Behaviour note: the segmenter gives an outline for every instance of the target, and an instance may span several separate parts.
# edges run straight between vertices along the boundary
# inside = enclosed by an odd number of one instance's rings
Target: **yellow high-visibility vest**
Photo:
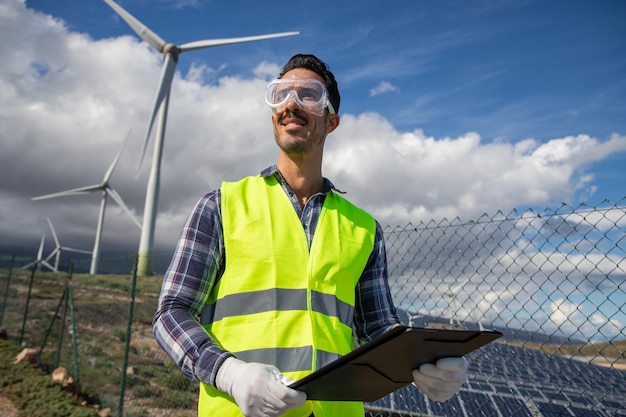
[[[222,199],[221,207],[225,249],[225,271],[213,288],[200,320],[213,339],[241,360],[275,365],[284,375],[297,380],[354,349],[352,330],[355,301],[355,288],[373,249],[376,225],[372,217],[333,191],[327,194],[310,248],[302,224],[288,197],[275,177],[254,176],[234,183],[223,182],[221,189]],[[199,417],[241,417],[241,412],[231,397],[207,384],[200,384]],[[309,401],[303,406],[284,415],[291,417],[307,417],[313,412],[316,417],[361,417],[365,414],[361,402],[330,402]]]

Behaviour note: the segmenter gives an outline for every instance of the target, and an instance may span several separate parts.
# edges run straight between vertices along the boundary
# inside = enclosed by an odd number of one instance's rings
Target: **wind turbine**
[[[300,32],[287,32],[235,38],[202,40],[176,45],[165,41],[112,0],[104,0],[135,32],[141,38],[155,49],[164,55],[163,65],[154,105],[150,119],[140,161],[141,167],[149,141],[151,132],[158,112],[157,128],[151,170],[147,186],[141,237],[139,248],[137,272],[140,276],[152,275],[151,255],[154,238],[154,230],[156,222],[160,177],[160,169],[170,90],[180,53],[212,47],[295,35]]]
[[[38,251],[36,260],[28,264],[23,266],[22,269],[27,269],[31,267],[36,265],[37,270],[41,270],[41,266],[43,265],[50,269],[50,270],[54,270],[54,269],[47,261],[42,258],[43,254],[43,250],[45,241],[45,234],[43,234],[41,239],[40,244]]]
[[[51,219],[48,217],[46,218],[50,228],[56,245],[54,250],[46,257],[45,261],[50,260],[54,255],[55,259],[53,270],[54,272],[58,272],[58,268],[60,256],[62,251],[67,251],[86,254],[91,254],[92,252],[90,251],[72,248],[71,247],[63,246],[60,243],[57,235],[52,223]]]
[[[77,188],[65,191],[40,196],[31,198],[34,200],[39,200],[67,196],[77,195],[86,193],[99,191],[102,193],[95,239],[90,269],[90,274],[97,274],[99,265],[100,253],[100,245],[107,198],[109,196],[128,214],[136,225],[141,229],[141,224],[124,202],[119,194],[110,186],[109,181],[118,162],[130,134],[130,129],[126,138],[118,153],[106,172],[101,182],[97,184]]]
[[[450,287],[448,291],[443,294],[450,298],[449,306],[450,314],[450,324],[454,326],[454,318],[457,313],[457,295],[458,291],[464,287],[469,281],[471,277],[468,277],[458,284],[454,286]],[[461,321],[462,320],[457,319],[460,325]]]

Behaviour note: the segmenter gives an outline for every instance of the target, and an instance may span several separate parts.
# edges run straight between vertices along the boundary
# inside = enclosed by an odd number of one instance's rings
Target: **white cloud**
[[[550,319],[555,328],[559,331],[574,338],[587,339],[591,334],[595,340],[609,339],[623,334],[624,327],[626,323],[621,323],[618,319],[607,317],[601,312],[594,309],[590,309],[581,304],[577,304],[565,299],[558,299],[551,303],[552,311],[550,315]]]
[[[263,61],[254,70],[254,75],[261,78],[270,79],[276,78],[280,72],[281,68],[278,64],[274,63],[267,62]]]
[[[135,174],[161,67],[161,57],[133,36],[96,40],[70,31],[59,21],[27,8],[22,1],[3,3],[0,19],[2,66],[0,70],[0,129],[3,147],[0,156],[0,232],[6,236],[16,236],[11,245],[35,247],[46,228],[45,217],[51,216],[59,234],[67,236],[67,245],[87,248],[94,235],[99,196],[89,195],[34,202],[30,197],[99,182],[130,128],[134,130],[111,182],[139,218],[142,214],[149,162],[145,163],[138,179]],[[616,135],[604,143],[586,135],[570,136],[541,143],[530,140],[517,143],[483,143],[479,134],[470,132],[455,138],[434,138],[419,130],[402,132],[377,113],[343,114],[340,128],[328,138],[324,173],[356,203],[370,210],[382,223],[399,224],[433,218],[472,217],[497,208],[509,209],[521,204],[544,204],[570,196],[580,187],[589,187],[592,181],[585,169],[589,164],[626,149],[626,137]],[[266,81],[277,74],[282,63],[262,62],[247,76],[220,77],[221,69],[195,63],[184,75],[177,73],[172,90],[167,127],[155,248],[172,248],[185,217],[198,197],[228,180],[255,173],[275,162],[276,150],[268,111],[261,98]],[[103,254],[134,252],[139,238],[136,228],[114,204],[109,204],[103,237]],[[394,91],[396,87],[383,81],[375,91]]]
[[[93,243],[100,196],[94,194],[31,202],[33,196],[98,183],[120,147],[130,127],[134,131],[110,182],[139,218],[142,214],[151,149],[137,178],[138,161],[161,67],[161,57],[133,36],[96,40],[69,31],[61,22],[26,8],[23,2],[11,1],[0,4],[0,53],[4,59],[0,71],[0,245],[0,254],[24,249],[34,256],[42,233],[48,233],[46,215],[51,217],[62,245],[88,249]],[[553,138],[544,142],[529,139],[515,143],[483,141],[479,133],[468,132],[457,137],[432,137],[422,130],[402,131],[378,113],[343,114],[338,130],[327,139],[324,173],[357,204],[365,207],[384,224],[405,224],[444,218],[472,219],[501,208],[504,212],[520,205],[547,205],[569,199],[576,191],[592,189],[594,180],[587,170],[590,164],[626,150],[626,137],[616,134],[604,142],[585,134]],[[261,62],[246,76],[222,76],[223,70],[195,62],[185,74],[177,73],[172,90],[164,153],[155,249],[171,249],[190,209],[201,195],[219,186],[220,182],[254,174],[275,161],[276,151],[268,110],[262,99],[265,83],[279,72],[281,63]],[[529,317],[549,330],[569,331],[579,335],[596,325],[607,335],[618,334],[624,316],[607,317],[567,300],[533,300],[542,283],[521,277],[520,267],[529,275],[533,265],[556,265],[560,271],[569,271],[574,262],[579,272],[624,270],[623,258],[524,252],[524,240],[517,241],[518,246],[486,262],[493,262],[492,275],[481,277],[481,282],[469,282],[457,301],[473,319],[511,319],[513,327]],[[140,236],[136,227],[114,203],[109,200],[103,234],[103,256],[134,253]],[[618,211],[580,217],[574,213],[567,221],[584,227],[590,224],[602,228],[626,221]],[[444,314],[450,309],[446,298],[429,297],[433,312]],[[412,275],[397,294],[415,291],[416,277]],[[398,89],[385,81],[372,91],[374,95]],[[443,290],[434,284],[423,293],[436,295]],[[476,291],[485,296],[473,307],[471,296]],[[536,277],[548,277],[554,271],[542,270]]]
[[[327,173],[336,180],[337,185],[356,195],[358,201],[384,220],[395,223],[460,215],[464,218],[471,218],[492,211],[494,207],[509,210],[521,204],[542,205],[554,201],[567,200],[576,191],[588,185],[590,175],[583,175],[585,168],[613,153],[626,150],[626,137],[615,135],[606,143],[585,135],[553,139],[543,143],[528,140],[520,144],[500,143],[482,143],[478,133],[468,133],[456,138],[435,138],[426,136],[422,131],[400,132],[381,116],[373,114],[344,115],[340,127],[328,142],[329,151],[326,160]]]
[[[370,95],[371,97],[390,92],[394,92],[398,91],[398,88],[390,83],[386,81],[382,81],[379,85],[374,88],[370,90]]]

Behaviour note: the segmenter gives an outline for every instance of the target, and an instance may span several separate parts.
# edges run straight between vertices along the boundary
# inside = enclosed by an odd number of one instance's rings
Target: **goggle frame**
[[[333,106],[328,97],[328,91],[324,84],[318,80],[309,78],[295,77],[284,78],[276,79],[267,84],[265,91],[265,103],[275,111],[281,107],[285,106],[291,99],[301,108],[305,111],[309,112],[318,116],[322,116],[326,108],[330,114],[336,114]],[[300,98],[298,90],[303,90],[308,84],[312,84],[316,87],[308,90],[318,91],[321,97],[311,104]],[[288,93],[280,95],[280,101],[276,102],[275,96],[277,90],[280,85],[291,85],[292,88],[283,88],[280,92],[286,91]]]

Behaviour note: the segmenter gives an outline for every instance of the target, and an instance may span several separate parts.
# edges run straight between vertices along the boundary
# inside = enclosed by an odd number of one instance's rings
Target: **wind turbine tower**
[[[449,322],[452,325],[454,325],[454,317],[458,314],[457,297],[459,290],[463,289],[465,285],[469,282],[470,278],[466,278],[461,282],[454,286],[450,287],[450,289],[443,294],[450,299],[449,304],[450,317]],[[461,319],[457,318],[458,323],[456,324],[461,324]]]
[[[158,119],[156,127],[155,142],[150,174],[147,185],[141,237],[139,246],[137,272],[141,276],[152,275],[152,250],[154,239],[160,181],[160,172],[170,90],[179,56],[181,53],[205,48],[295,35],[300,32],[287,32],[235,38],[201,40],[178,45],[166,42],[115,2],[111,0],[104,0],[131,28],[141,38],[164,56],[163,65],[154,105],[150,119],[140,162],[141,167],[149,141],[151,132],[158,112]]]

